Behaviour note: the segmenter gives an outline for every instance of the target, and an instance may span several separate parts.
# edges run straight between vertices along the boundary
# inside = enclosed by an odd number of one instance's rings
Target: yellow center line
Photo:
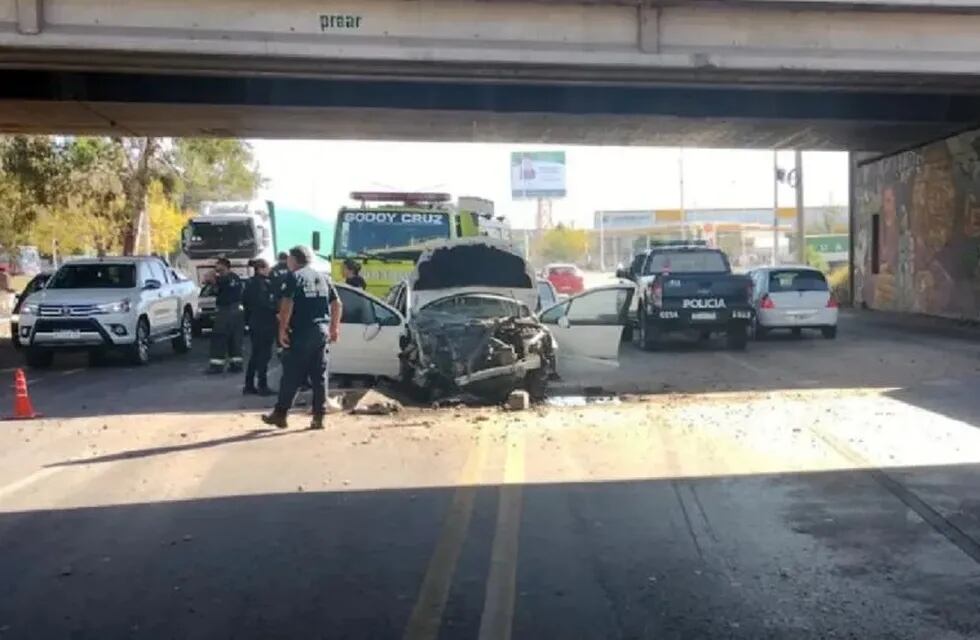
[[[487,456],[487,438],[482,431],[476,445],[470,451],[444,522],[440,536],[424,577],[416,602],[403,635],[404,640],[431,640],[437,637],[458,560],[471,519],[478,484]]]
[[[489,572],[486,585],[486,592],[479,633],[479,640],[507,640],[511,637],[515,603],[516,577],[520,523],[523,495],[522,486],[524,476],[526,434],[520,430],[510,430],[508,434],[504,478],[500,491],[496,528],[494,534]]]

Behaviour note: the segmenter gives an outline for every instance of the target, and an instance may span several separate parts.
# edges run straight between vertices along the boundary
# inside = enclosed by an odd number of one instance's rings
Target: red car
[[[545,267],[545,276],[560,294],[565,295],[573,295],[583,292],[585,288],[583,274],[581,270],[574,265],[566,264],[552,264]]]

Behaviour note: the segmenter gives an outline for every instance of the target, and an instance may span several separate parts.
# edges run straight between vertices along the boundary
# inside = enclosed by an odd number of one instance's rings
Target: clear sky
[[[515,227],[533,227],[535,203],[511,199],[509,159],[511,151],[566,150],[568,197],[553,202],[553,220],[590,228],[595,210],[678,208],[681,203],[679,175],[683,155],[685,208],[772,207],[773,192],[773,159],[771,151],[692,149],[629,147],[600,147],[467,143],[433,143],[358,141],[293,141],[253,140],[253,144],[261,171],[268,181],[263,196],[281,204],[306,209],[325,217],[332,217],[339,207],[350,203],[349,192],[359,190],[446,191],[455,197],[469,195],[493,199],[499,215],[506,215]],[[804,155],[805,205],[847,205],[848,179],[846,153],[809,152]],[[795,201],[791,188],[781,187],[780,206],[792,206]],[[789,170],[793,165],[793,152],[780,152],[780,165]]]

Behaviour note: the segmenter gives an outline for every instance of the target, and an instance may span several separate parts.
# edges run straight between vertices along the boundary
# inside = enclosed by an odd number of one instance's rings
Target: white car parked
[[[826,278],[820,270],[805,266],[774,266],[754,269],[748,273],[754,283],[753,304],[756,310],[754,330],[756,339],[764,338],[771,330],[788,329],[798,336],[806,329],[819,330],[826,339],[833,339],[837,336],[838,304],[830,291]]]
[[[106,257],[71,261],[61,266],[51,277],[43,289],[29,296],[20,309],[18,336],[28,364],[35,367],[49,366],[57,350],[88,350],[91,360],[99,360],[108,349],[122,350],[133,364],[144,364],[150,359],[150,344],[170,339],[175,352],[184,353],[191,349],[193,319],[198,311],[197,286],[157,257]]]

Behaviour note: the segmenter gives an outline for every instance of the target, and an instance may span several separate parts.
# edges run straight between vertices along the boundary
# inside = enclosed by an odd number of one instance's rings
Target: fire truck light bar
[[[352,192],[350,196],[353,200],[357,200],[363,202],[396,202],[408,204],[415,204],[438,203],[450,202],[452,198],[450,194],[446,193],[424,192]]]

